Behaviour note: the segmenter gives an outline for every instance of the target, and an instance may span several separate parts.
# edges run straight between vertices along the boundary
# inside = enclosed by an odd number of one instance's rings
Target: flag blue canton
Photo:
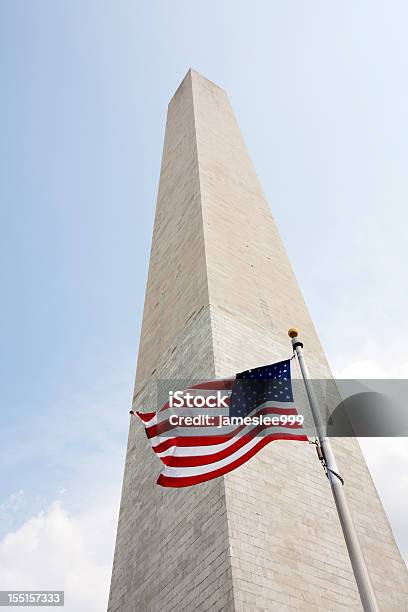
[[[248,370],[237,374],[232,389],[230,400],[229,417],[244,417],[248,415],[258,407],[268,402],[276,402],[283,403],[293,402],[293,397],[291,381],[290,359],[284,361]]]

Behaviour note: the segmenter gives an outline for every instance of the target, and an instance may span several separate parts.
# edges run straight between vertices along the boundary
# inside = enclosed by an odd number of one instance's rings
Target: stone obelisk
[[[300,327],[313,377],[328,377],[328,365],[224,90],[190,69],[169,105],[135,386],[134,409],[156,409],[156,386],[159,379],[202,379],[227,376],[246,369],[287,358],[291,353],[286,330],[293,325]],[[154,484],[162,466],[151,450],[142,426],[137,422],[131,422],[109,602],[109,612],[250,611],[272,610],[337,611],[362,609],[328,482],[311,445],[287,441],[272,442],[242,467],[224,477],[187,489],[165,489]],[[408,611],[408,582],[406,569],[357,442],[353,439],[334,439],[333,444],[340,468],[347,479],[347,495],[381,611]]]

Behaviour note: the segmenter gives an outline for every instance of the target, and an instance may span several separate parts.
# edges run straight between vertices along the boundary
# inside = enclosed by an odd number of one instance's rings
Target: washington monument
[[[156,409],[156,390],[159,379],[210,379],[226,377],[249,368],[285,359],[291,354],[286,331],[293,325],[301,329],[312,377],[330,377],[329,367],[224,90],[191,69],[169,103],[136,377],[133,408],[139,410]],[[152,452],[141,425],[134,420],[130,429],[108,611],[112,612],[247,611],[342,611],[362,608],[329,485],[311,444],[276,440],[240,468],[220,478],[196,486],[179,489],[162,488],[154,484],[162,465]],[[332,442],[339,467],[347,476],[346,494],[381,612],[408,611],[408,574],[356,439],[336,438]]]

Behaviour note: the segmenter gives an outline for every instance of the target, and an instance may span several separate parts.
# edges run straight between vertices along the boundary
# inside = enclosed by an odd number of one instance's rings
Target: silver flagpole
[[[298,360],[310,406],[313,419],[318,435],[318,444],[317,448],[319,457],[323,463],[328,477],[338,514],[360,596],[364,612],[379,612],[379,608],[354,525],[344,492],[342,480],[340,476],[329,438],[326,437],[324,423],[320,413],[317,401],[303,353],[303,344],[298,337],[298,331],[294,328],[290,328],[288,333]]]

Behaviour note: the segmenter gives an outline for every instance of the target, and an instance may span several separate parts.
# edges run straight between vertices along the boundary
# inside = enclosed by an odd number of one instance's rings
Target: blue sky
[[[78,611],[100,610],[106,597],[124,457],[156,195],[167,104],[190,65],[228,91],[239,124],[335,373],[360,376],[408,376],[404,339],[407,335],[407,269],[406,263],[408,116],[408,43],[406,35],[408,12],[406,2],[255,1],[81,1],[5,0],[0,4],[1,152],[1,332],[3,351],[1,374],[0,563],[8,568],[8,579],[37,585],[40,578],[53,588],[75,584],[74,564],[90,579],[106,585],[99,603],[83,588],[69,606]],[[404,527],[402,497],[407,495],[408,450],[406,441],[365,442],[366,455],[401,548],[408,557],[408,536]],[[55,576],[47,563],[39,576],[24,547],[30,533],[40,535],[56,554],[66,545],[71,551]],[[396,463],[400,466],[393,482],[389,477]],[[101,544],[97,529],[109,534]]]

